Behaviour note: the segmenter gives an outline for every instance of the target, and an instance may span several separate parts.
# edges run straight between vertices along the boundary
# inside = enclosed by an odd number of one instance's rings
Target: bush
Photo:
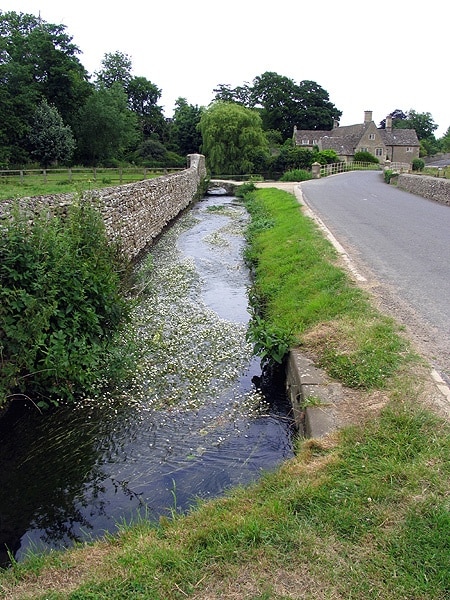
[[[422,159],[418,158],[414,158],[412,162],[412,170],[415,171],[421,171],[423,170],[425,166],[425,162]]]
[[[311,173],[305,170],[301,169],[296,169],[289,171],[285,172],[280,179],[280,181],[287,182],[294,182],[305,181],[311,179],[312,177]]]
[[[315,152],[313,158],[314,162],[318,162],[323,165],[339,162],[339,156],[334,150],[328,149],[327,150],[323,150]]]
[[[8,395],[25,394],[35,399],[38,406],[47,406],[50,402],[56,404],[61,400],[73,400],[78,392],[89,389],[98,377],[107,343],[112,334],[128,313],[127,305],[122,297],[120,270],[123,266],[119,260],[117,251],[108,243],[101,216],[83,201],[70,208],[67,218],[39,216],[31,222],[17,209],[5,225],[0,242],[0,358],[1,364],[0,387],[0,405],[4,403]]]
[[[359,151],[361,152],[356,152],[354,156],[354,161],[357,162],[362,162],[378,164],[379,163],[379,159],[367,151]]]

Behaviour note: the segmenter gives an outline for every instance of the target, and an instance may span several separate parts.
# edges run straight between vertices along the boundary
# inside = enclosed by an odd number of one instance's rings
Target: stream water
[[[16,400],[0,422],[0,564],[8,564],[8,552],[20,562],[29,550],[69,547],[74,542],[97,538],[140,515],[150,519],[188,509],[199,498],[217,497],[232,486],[249,483],[293,455],[292,441],[293,427],[282,374],[276,379],[266,377],[245,336],[247,326],[249,274],[242,257],[247,212],[232,196],[213,196],[200,201],[163,234],[139,266],[140,300],[134,310],[133,319],[118,343],[129,349],[130,359],[135,366],[134,375],[121,389],[112,389],[84,399],[75,407],[61,407],[43,416],[32,406]]]

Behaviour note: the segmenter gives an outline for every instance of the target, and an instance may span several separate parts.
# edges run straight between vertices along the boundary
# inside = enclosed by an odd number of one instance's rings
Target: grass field
[[[180,169],[162,169],[126,168],[97,169],[73,168],[71,169],[50,169],[45,171],[41,169],[17,171],[0,171],[0,200],[22,197],[62,193],[81,192],[86,190],[135,182],[160,176]]]

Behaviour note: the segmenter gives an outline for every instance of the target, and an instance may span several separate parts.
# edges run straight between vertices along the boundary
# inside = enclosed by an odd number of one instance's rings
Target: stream
[[[261,372],[260,362],[246,339],[250,275],[243,259],[244,235],[248,214],[236,198],[229,196],[206,196],[180,217],[164,232],[136,268],[139,293],[131,321],[115,345],[126,350],[133,368],[132,375],[119,389],[99,387],[99,392],[83,399],[75,406],[62,406],[46,414],[16,399],[0,421],[0,565],[8,565],[10,555],[20,562],[28,552],[70,547],[74,542],[96,539],[139,517],[156,520],[161,516],[189,510],[198,500],[220,496],[233,486],[248,484],[292,456],[294,427],[284,389],[284,373],[271,377]]]

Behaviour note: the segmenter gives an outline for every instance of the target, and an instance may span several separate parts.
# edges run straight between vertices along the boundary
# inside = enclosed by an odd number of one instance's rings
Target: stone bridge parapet
[[[450,205],[450,180],[444,178],[440,178],[429,176],[406,174],[399,174],[398,178],[397,187],[409,192],[437,202],[443,204]]]

